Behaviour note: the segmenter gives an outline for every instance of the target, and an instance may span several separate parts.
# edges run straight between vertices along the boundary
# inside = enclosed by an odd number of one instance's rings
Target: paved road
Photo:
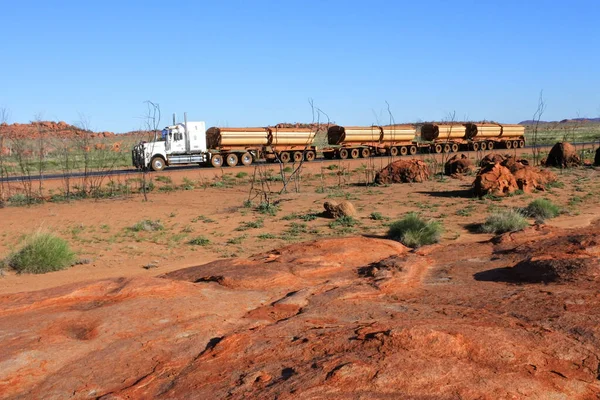
[[[131,168],[116,170],[109,172],[104,171],[98,172],[99,171],[88,172],[87,176],[104,176],[127,175],[133,175],[138,174],[141,172],[133,167]],[[180,166],[172,166],[160,172],[161,174],[180,171],[191,170],[196,170],[200,167],[195,164],[190,165]],[[6,178],[0,179],[3,182],[19,182],[28,179],[32,181],[37,181],[40,177],[36,175],[31,177],[21,176],[13,176]],[[62,179],[66,176],[61,173],[55,173],[53,174],[44,174],[41,178],[43,180]],[[310,163],[329,163],[338,162],[339,160],[316,159]],[[87,175],[82,172],[75,172],[68,175],[71,178],[77,178],[84,177]],[[578,146],[585,145],[596,145],[596,142],[582,142],[573,144]],[[541,145],[539,149],[546,150],[551,149],[551,145]],[[527,146],[523,149],[519,149],[519,151],[526,152],[534,146]],[[235,167],[223,167],[226,168],[244,168],[244,166],[240,165]],[[506,149],[495,149],[492,151],[511,151]],[[458,152],[461,153],[470,153],[468,152]],[[204,167],[208,169],[213,167]],[[412,156],[404,156],[408,158]]]

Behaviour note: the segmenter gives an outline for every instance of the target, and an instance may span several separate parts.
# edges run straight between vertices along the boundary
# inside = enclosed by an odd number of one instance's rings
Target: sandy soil
[[[323,237],[346,235],[350,233],[384,237],[389,222],[413,210],[444,223],[443,243],[462,243],[486,240],[491,236],[469,232],[469,224],[482,222],[488,214],[499,209],[524,206],[537,197],[547,197],[562,207],[565,213],[547,223],[561,227],[584,227],[600,215],[600,185],[597,168],[585,168],[555,172],[564,186],[537,193],[513,196],[499,200],[473,198],[468,192],[474,178],[433,180],[420,184],[399,184],[387,186],[364,185],[372,180],[373,172],[387,164],[388,158],[379,158],[368,162],[364,160],[306,164],[299,185],[290,184],[287,193],[270,195],[271,200],[277,203],[276,215],[262,214],[256,207],[260,201],[252,191],[253,207],[245,207],[244,202],[249,198],[253,168],[186,170],[150,175],[158,188],[187,181],[193,183],[196,189],[150,193],[147,203],[140,194],[118,199],[73,201],[69,203],[47,203],[26,207],[6,207],[0,210],[0,258],[8,255],[11,250],[17,248],[25,236],[40,229],[55,233],[68,240],[80,259],[89,262],[66,270],[40,275],[18,275],[7,269],[0,281],[0,294],[44,289],[74,282],[121,276],[152,276],[222,258],[237,256],[241,257],[276,248],[288,243]],[[332,220],[321,217],[322,203],[328,199],[349,199],[359,212],[358,224],[352,227],[330,226]],[[163,230],[135,232],[129,228],[146,219],[161,222]],[[203,246],[187,243],[199,235],[211,242]],[[61,181],[49,181],[44,183],[46,189],[59,188]],[[281,182],[271,182],[271,191],[279,192]],[[128,177],[116,177],[115,182],[124,181]]]

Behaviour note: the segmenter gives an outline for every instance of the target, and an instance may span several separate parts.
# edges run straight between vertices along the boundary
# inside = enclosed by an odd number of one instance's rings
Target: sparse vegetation
[[[543,198],[539,198],[529,203],[527,207],[524,210],[524,214],[537,220],[541,221],[553,218],[559,215],[561,209],[551,201]]]
[[[271,203],[267,202],[262,202],[257,206],[256,210],[260,213],[263,214],[267,214],[273,216],[275,216],[279,210],[279,208],[275,205]]]
[[[436,221],[427,221],[421,218],[420,214],[414,213],[409,213],[402,219],[394,222],[390,225],[388,235],[392,239],[397,240],[409,247],[415,248],[418,247],[439,242],[443,229],[442,225]]]
[[[160,220],[154,220],[147,219],[140,221],[127,229],[134,232],[149,231],[147,232],[154,231],[159,231],[164,230],[164,227]]]
[[[500,211],[491,214],[481,226],[480,228],[481,232],[488,233],[494,233],[498,234],[502,233],[518,231],[523,229],[529,225],[527,221],[519,211],[513,209]]]
[[[203,236],[198,236],[188,241],[188,244],[198,246],[205,246],[209,244],[210,244],[210,240],[207,238]]]
[[[379,212],[372,212],[369,216],[369,217],[371,220],[380,221],[389,219],[389,218],[384,216]]]
[[[20,273],[29,273],[40,274],[63,269],[69,267],[75,263],[75,254],[71,250],[68,243],[63,239],[49,233],[38,232],[28,237],[22,247],[17,251],[9,255],[4,263]]]
[[[264,225],[264,221],[263,219],[259,219],[255,221],[243,222],[236,229],[236,231],[244,231],[250,229],[255,229],[262,228]]]

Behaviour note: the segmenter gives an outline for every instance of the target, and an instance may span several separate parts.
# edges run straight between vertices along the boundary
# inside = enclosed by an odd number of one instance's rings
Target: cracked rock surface
[[[600,333],[600,242],[600,222],[571,231],[542,226],[479,243],[427,246],[413,252],[396,242],[378,238],[351,237],[296,244],[246,259],[227,259],[176,271],[154,278],[108,279],[0,297],[0,398],[89,399],[196,399],[225,398],[332,399],[347,398],[470,399],[547,398],[591,399],[599,395]]]

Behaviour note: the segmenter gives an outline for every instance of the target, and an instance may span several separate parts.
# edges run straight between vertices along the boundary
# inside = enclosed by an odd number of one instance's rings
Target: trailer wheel
[[[511,149],[512,147],[512,142],[509,140],[505,142],[506,147],[507,149]]]
[[[304,153],[297,151],[293,153],[293,158],[294,162],[301,162],[303,159],[303,154]]]
[[[479,149],[479,144],[475,142],[471,145],[473,151],[478,151]]]
[[[445,144],[443,149],[444,153],[449,153],[451,151],[451,147],[450,144]]]
[[[350,155],[352,159],[356,159],[358,158],[360,153],[358,148],[357,150],[356,148],[351,150]]]
[[[241,155],[240,162],[241,160],[242,165],[247,166],[251,165],[253,161],[253,157],[252,156],[249,152],[245,152],[245,153]]]
[[[407,147],[403,146],[401,147],[400,148],[400,153],[402,156],[406,156],[408,154],[408,150]]]
[[[459,145],[457,143],[453,143],[451,146],[451,151],[455,153],[458,152],[459,148]]]
[[[519,143],[516,139],[515,141],[513,141],[512,145],[514,149],[517,149],[519,147]]]
[[[521,140],[517,143],[519,143],[519,148],[524,148],[525,146],[525,141],[523,140]]]
[[[391,147],[390,150],[390,155],[395,157],[396,156],[398,155],[399,151],[397,147]]]
[[[349,155],[349,153],[347,149],[343,148],[339,150],[339,157],[342,159],[347,159]]]
[[[310,161],[309,162],[314,160],[316,156],[314,151],[307,151],[304,155],[306,161]]]
[[[482,142],[480,145],[480,149],[483,151],[486,151],[487,150],[487,146],[486,142]]]
[[[281,152],[279,155],[279,157],[282,163],[287,163],[289,162],[291,158],[290,153],[286,152]]]
[[[438,154],[442,152],[442,146],[440,144],[436,144],[434,147],[434,152]]]
[[[361,156],[362,158],[366,158],[370,157],[370,153],[371,154],[369,149],[367,148],[363,148],[361,151]]]
[[[154,157],[151,161],[151,167],[153,171],[162,171],[165,167],[165,163],[164,158],[156,156],[158,157]]]
[[[234,153],[230,153],[226,155],[226,162],[228,166],[233,167],[237,165],[238,161],[238,156]]]
[[[218,168],[222,167],[223,163],[223,158],[220,154],[216,154],[211,157],[211,165],[216,168]]]
[[[492,150],[494,147],[494,142],[491,141],[487,143],[488,150]]]
[[[413,155],[417,154],[418,149],[417,146],[412,145],[412,146],[409,147],[409,152],[412,156]]]

